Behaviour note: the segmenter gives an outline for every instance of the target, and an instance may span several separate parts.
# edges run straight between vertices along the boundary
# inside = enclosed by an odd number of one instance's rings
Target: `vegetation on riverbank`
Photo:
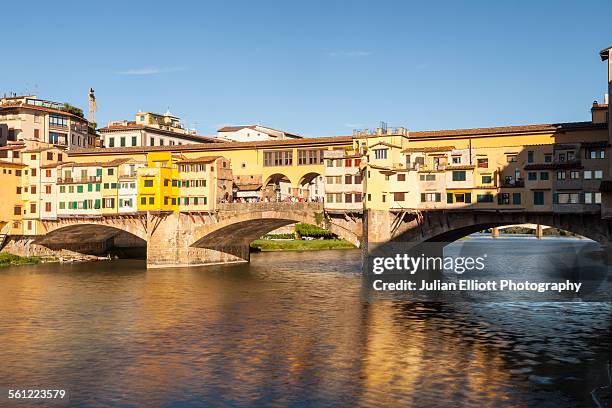
[[[259,239],[254,241],[250,244],[251,248],[257,251],[293,251],[316,250],[341,249],[348,249],[355,248],[355,246],[349,242],[341,239],[297,240],[279,240]]]
[[[37,264],[41,262],[41,257],[22,257],[2,252],[0,255],[0,267],[4,266],[15,265],[22,265]]]
[[[500,230],[501,234],[510,234],[531,235],[535,235],[536,230],[520,226],[514,226]],[[543,230],[543,236],[568,237],[580,237],[580,236],[569,231],[551,227]]]

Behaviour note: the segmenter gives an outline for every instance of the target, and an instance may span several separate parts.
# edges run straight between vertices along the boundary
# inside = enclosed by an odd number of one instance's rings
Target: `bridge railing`
[[[315,202],[258,202],[254,203],[221,203],[217,204],[217,209],[220,211],[241,211],[251,212],[274,211],[323,211],[324,205],[323,203]]]

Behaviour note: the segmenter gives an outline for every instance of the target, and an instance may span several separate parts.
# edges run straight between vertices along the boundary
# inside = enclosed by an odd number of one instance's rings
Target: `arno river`
[[[64,388],[70,392],[70,406],[271,406],[310,405],[434,407],[438,406],[517,407],[593,406],[589,391],[606,383],[606,361],[612,357],[612,305],[608,303],[459,302],[415,303],[404,297],[377,299],[363,295],[359,250],[254,254],[250,265],[146,270],[143,262],[131,260],[68,265],[51,264],[0,269],[0,388]],[[482,245],[491,258],[501,259],[495,272],[504,275],[504,268],[525,269],[532,274],[547,273],[537,257],[555,243],[549,239],[477,239],[458,242],[452,246]],[[580,245],[593,245],[588,241],[576,241]],[[29,406],[22,400],[14,406]],[[0,406],[8,404],[3,395]]]

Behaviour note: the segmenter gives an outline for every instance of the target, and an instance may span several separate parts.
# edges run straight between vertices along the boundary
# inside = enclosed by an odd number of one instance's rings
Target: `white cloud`
[[[327,55],[331,57],[364,57],[372,55],[372,52],[363,50],[335,50],[333,51],[329,51],[328,50]]]
[[[130,69],[114,72],[118,75],[132,75],[139,76],[150,75],[154,75],[163,73],[183,71],[185,70],[185,68],[173,67],[166,67],[162,68],[158,67],[144,67],[142,68]]]

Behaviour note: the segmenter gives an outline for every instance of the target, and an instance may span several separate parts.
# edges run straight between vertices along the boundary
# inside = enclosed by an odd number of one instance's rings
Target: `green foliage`
[[[267,234],[261,238],[265,240],[285,239],[293,239],[295,238],[295,234],[291,233],[285,233],[283,234]]]
[[[63,107],[62,110],[64,111],[80,117],[83,118],[84,116],[83,110],[70,104],[66,102],[65,102]]]
[[[288,240],[284,241],[262,240],[253,241],[250,245],[251,248],[260,251],[293,251],[316,250],[343,249],[350,249],[355,248],[354,245],[347,241],[338,239],[332,239],[328,240]]]
[[[0,255],[0,266],[16,265],[35,264],[40,263],[41,259],[38,257],[22,257],[7,253],[2,252]]]
[[[324,238],[330,239],[332,238],[336,238],[336,235],[325,229],[310,224],[302,223],[298,223],[295,227],[295,231],[297,235],[301,237]]]

